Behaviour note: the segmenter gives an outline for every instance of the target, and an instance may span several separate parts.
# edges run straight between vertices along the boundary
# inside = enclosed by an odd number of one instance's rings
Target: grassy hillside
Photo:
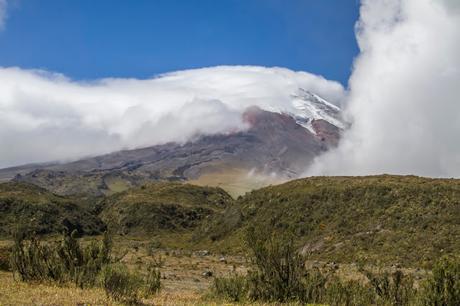
[[[152,183],[107,197],[102,203],[103,209],[101,215],[102,219],[111,227],[120,233],[127,234],[149,234],[161,230],[175,231],[194,228],[202,221],[227,207],[233,200],[226,192],[219,188],[207,187],[201,187],[187,184],[175,183]]]
[[[361,261],[389,263],[401,263],[408,266],[419,265],[429,265],[436,258],[444,254],[460,252],[460,180],[446,179],[431,179],[409,176],[390,176],[384,175],[367,177],[318,177],[296,180],[281,185],[267,187],[254,191],[239,199],[221,215],[202,226],[200,234],[219,248],[232,250],[241,249],[241,237],[246,228],[253,225],[262,228],[280,230],[290,229],[297,235],[299,247],[312,259],[326,259],[341,262],[350,262]]]
[[[40,234],[60,233],[65,227],[75,229],[82,234],[90,235],[101,233],[105,228],[104,224],[89,208],[91,205],[82,199],[79,200],[58,196],[37,186],[25,183],[6,182],[0,184],[0,236],[9,236],[19,227],[25,227]]]
[[[108,196],[97,202],[58,196],[32,185],[16,183],[0,184],[0,235],[7,236],[19,224],[25,224],[42,234],[59,232],[67,224],[85,234],[93,234],[102,231],[105,223],[121,234],[149,237],[160,236],[168,245],[195,248],[207,248],[220,252],[234,252],[245,251],[241,237],[251,225],[264,231],[279,230],[292,230],[296,236],[298,247],[312,260],[331,260],[339,262],[364,262],[429,267],[434,260],[443,254],[460,253],[460,180],[448,179],[431,179],[409,176],[384,176],[365,177],[319,177],[302,179],[253,191],[235,200],[220,188],[203,187],[179,183],[153,183]]]

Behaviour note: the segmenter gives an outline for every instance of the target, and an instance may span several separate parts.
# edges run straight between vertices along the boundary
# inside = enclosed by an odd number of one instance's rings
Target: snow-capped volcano
[[[226,186],[230,189],[236,188],[242,193],[247,192],[255,184],[277,182],[297,177],[318,156],[336,144],[340,135],[338,127],[324,120],[324,116],[311,121],[313,133],[308,129],[300,127],[294,116],[284,112],[269,112],[255,105],[246,109],[242,116],[248,127],[247,129],[230,133],[218,133],[211,135],[204,135],[185,143],[176,143],[172,142],[138,149],[119,151],[108,154],[80,160],[69,163],[60,163],[44,165],[32,165],[0,170],[0,181],[3,177],[35,184],[59,194],[74,194],[83,189],[98,195],[110,193],[120,185],[128,187],[141,185],[147,182],[160,180],[189,181],[200,184]],[[312,104],[307,99],[304,103],[318,114],[321,104]],[[300,108],[298,117],[307,115]],[[247,186],[241,186],[241,181],[249,182]]]
[[[238,194],[246,192],[255,184],[268,184],[274,180],[277,182],[297,177],[320,154],[337,145],[344,125],[340,118],[340,109],[317,95],[305,90],[299,90],[297,94],[292,95],[292,107],[287,111],[268,111],[256,106],[248,107],[241,116],[248,128],[244,130],[227,133],[205,134],[185,143],[169,143],[131,150],[118,151],[105,155],[79,160],[69,163],[60,163],[37,165],[28,165],[21,167],[0,170],[0,179],[12,179],[35,184],[59,194],[74,194],[83,189],[96,195],[110,193],[121,184],[127,188],[140,185],[150,181],[167,180],[191,181],[200,184],[226,186],[232,191],[243,179],[249,182],[247,186],[238,187]]]

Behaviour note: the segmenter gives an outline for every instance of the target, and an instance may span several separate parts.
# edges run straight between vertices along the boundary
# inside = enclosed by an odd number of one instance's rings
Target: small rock
[[[330,262],[327,264],[327,268],[328,267],[332,269],[337,270],[339,269],[339,265],[335,262]]]
[[[226,265],[227,261],[225,257],[220,257],[219,260],[219,262],[225,263]]]
[[[208,270],[208,271],[203,272],[202,275],[204,277],[211,277],[213,276],[213,272]]]
[[[199,256],[203,256],[201,257],[205,256],[209,256],[210,254],[211,253],[207,250],[201,250],[203,251],[198,251],[197,254]]]

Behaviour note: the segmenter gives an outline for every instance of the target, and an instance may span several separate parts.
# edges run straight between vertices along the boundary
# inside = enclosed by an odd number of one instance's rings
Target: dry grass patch
[[[106,298],[104,291],[100,289],[81,289],[73,287],[62,287],[50,284],[41,284],[21,282],[13,279],[12,273],[4,272],[0,272],[0,282],[1,286],[0,295],[0,305],[75,305],[80,304],[103,305],[117,305]]]

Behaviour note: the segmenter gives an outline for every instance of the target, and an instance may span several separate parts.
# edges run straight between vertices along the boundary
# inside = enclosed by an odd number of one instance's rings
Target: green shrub
[[[218,277],[214,278],[214,281],[212,287],[212,295],[232,302],[240,302],[245,300],[247,295],[248,290],[247,281],[245,277],[240,275],[235,274],[230,277]]]
[[[153,263],[150,264],[147,268],[146,274],[142,277],[140,273],[129,272],[126,266],[121,264],[111,265],[106,265],[102,270],[100,274],[100,284],[108,296],[112,297],[114,300],[129,304],[138,304],[140,297],[148,297],[159,292],[161,288],[161,276],[160,267],[162,266],[163,262],[161,258],[155,258]]]
[[[364,285],[357,281],[342,281],[335,277],[333,279],[329,280],[328,285],[326,292],[326,296],[323,302],[335,306],[364,306],[371,305],[375,304],[375,295],[371,287]]]
[[[326,287],[331,276],[329,273],[325,273],[316,268],[309,270],[304,270],[303,278],[302,283],[303,287],[301,289],[298,294],[300,301],[305,302],[309,302],[318,303],[322,302],[325,298],[326,294]]]
[[[98,274],[102,267],[110,262],[111,258],[110,256],[112,244],[109,235],[106,233],[103,240],[99,243],[93,242],[83,248],[76,239],[76,230],[70,234],[66,233],[61,242],[41,242],[37,236],[33,234],[28,237],[23,233],[16,233],[10,259],[11,265],[14,275],[18,276],[22,281],[51,281],[60,283],[71,282],[82,288],[94,286]]]
[[[42,244],[35,235],[26,240],[22,233],[15,236],[15,243],[12,250],[10,262],[14,275],[19,277],[23,281],[42,281],[53,280],[59,282],[64,281],[64,266],[62,262],[58,260],[56,250],[55,252],[56,247],[50,244]]]
[[[10,257],[11,250],[10,248],[0,247],[0,270],[5,271],[9,271],[11,270]]]
[[[374,292],[377,302],[381,304],[388,304],[397,306],[408,305],[413,301],[416,295],[416,291],[414,287],[414,283],[412,278],[406,275],[401,270],[397,270],[392,273],[385,272],[376,274],[368,271],[363,271],[369,282],[370,286]]]
[[[106,294],[115,300],[128,304],[138,304],[140,295],[149,296],[158,292],[161,287],[161,277],[160,268],[163,262],[160,258],[154,258],[154,262],[148,266],[144,277],[136,273],[130,273],[124,265],[119,264],[115,265],[111,264],[114,260],[111,255],[112,243],[110,236],[106,233],[102,241],[98,242],[93,241],[85,246],[81,245],[75,237],[76,231],[71,234],[65,234],[62,240],[57,242],[41,242],[36,235],[26,235],[22,232],[16,235],[10,258],[13,273],[23,281],[29,281],[65,283],[73,283],[82,288],[92,287],[98,284],[96,280],[100,280],[99,284],[105,290]]]
[[[283,302],[295,300],[305,302],[316,302],[321,300],[324,294],[326,279],[319,271],[306,271],[304,264],[305,260],[299,253],[295,247],[293,235],[289,234],[278,235],[274,233],[267,235],[267,231],[251,228],[247,231],[246,240],[246,244],[250,250],[249,258],[253,268],[248,273],[248,277],[249,297],[254,300],[272,301]]]
[[[149,265],[147,269],[147,274],[145,278],[145,290],[147,295],[151,295],[155,294],[160,291],[161,287],[161,273],[159,268],[161,267],[162,263],[161,259],[158,259],[160,260],[153,262],[155,263]]]
[[[107,296],[112,298],[116,301],[128,304],[139,304],[139,301],[143,284],[143,280],[137,274],[131,273],[128,270],[125,265],[106,265],[101,272],[101,286],[105,291]]]
[[[423,291],[420,300],[422,305],[451,306],[460,305],[460,258],[456,257],[443,257],[435,265],[433,269],[432,274],[423,285]]]

